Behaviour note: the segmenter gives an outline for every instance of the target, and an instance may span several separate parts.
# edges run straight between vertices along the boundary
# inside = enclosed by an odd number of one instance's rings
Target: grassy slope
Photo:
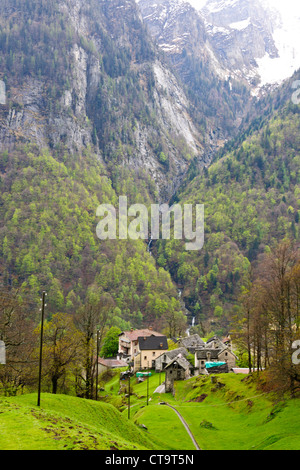
[[[199,378],[177,383],[175,399],[170,394],[157,396],[149,406],[138,410],[133,418],[137,423],[147,425],[149,434],[154,439],[157,434],[164,443],[166,449],[171,448],[179,450],[194,450],[193,444],[187,434],[175,413],[168,408],[158,405],[158,402],[164,400],[176,407],[187,422],[201,449],[210,450],[300,450],[300,426],[299,422],[300,406],[300,399],[289,400],[284,403],[275,404],[268,394],[262,395],[262,391],[257,391],[255,384],[244,380],[245,376],[227,375],[220,375],[217,380],[225,387],[218,388],[210,383],[210,378],[205,379]],[[195,402],[202,395],[208,395],[202,403]]]
[[[119,449],[123,450],[140,449],[153,449],[155,445],[133,423],[129,423],[125,417],[111,405],[90,401],[68,396],[43,394],[40,409],[36,406],[37,395],[33,394],[14,398],[0,398],[0,450],[86,450],[102,450]]]
[[[47,450],[66,449],[121,449],[195,450],[192,442],[175,412],[167,407],[158,404],[163,400],[175,406],[187,422],[201,449],[208,450],[300,450],[300,399],[288,400],[284,403],[276,403],[272,396],[256,389],[255,383],[241,375],[218,375],[218,382],[224,386],[217,386],[211,383],[210,378],[201,377],[177,383],[175,398],[170,394],[152,394],[160,382],[158,374],[154,374],[149,381],[150,401],[146,404],[147,383],[137,384],[133,378],[131,384],[134,395],[131,398],[131,423],[127,418],[127,398],[123,397],[122,414],[109,404],[80,399],[69,396],[42,394],[41,410],[36,407],[36,394],[12,398],[0,398],[0,450],[12,449],[16,450],[39,449]],[[114,376],[105,387],[106,399],[113,402],[118,398],[121,405],[121,396],[115,395],[118,388],[118,376]],[[202,402],[197,402],[200,396],[207,396]],[[140,428],[141,425],[147,426],[147,430]]]

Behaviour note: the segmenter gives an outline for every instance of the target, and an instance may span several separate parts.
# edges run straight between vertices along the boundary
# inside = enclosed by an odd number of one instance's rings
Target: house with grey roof
[[[165,381],[165,393],[171,392],[172,394],[174,390],[174,382],[177,381],[186,380],[190,378],[192,374],[193,367],[189,361],[181,354],[178,354],[172,361],[167,364],[164,370],[166,374]]]
[[[139,343],[138,338],[140,337],[161,336],[165,336],[155,331],[151,328],[147,329],[133,329],[133,328],[129,331],[123,331],[119,336],[119,343],[118,354],[119,358],[129,358],[129,360],[133,360],[133,356],[140,352],[139,349]]]
[[[150,336],[144,336],[138,337],[138,352],[134,356],[134,372],[141,370],[155,367],[155,360],[164,353],[168,352],[168,344],[166,336],[157,336],[154,335]]]
[[[111,358],[107,359],[103,358],[98,358],[98,371],[100,374],[107,371],[107,370],[112,369],[123,368],[128,366],[127,362],[120,360],[116,358]]]
[[[155,361],[155,368],[156,372],[162,372],[167,365],[168,364],[175,358],[180,354],[184,357],[186,357],[189,353],[187,349],[183,347],[172,350],[168,351],[167,351],[160,355]]]
[[[220,373],[227,372],[231,370],[236,367],[236,363],[237,359],[236,355],[231,350],[230,346],[226,346],[220,339],[215,336],[204,344],[204,347],[195,350],[195,375],[205,374],[219,371]]]
[[[211,349],[220,349],[222,350],[226,348],[227,346],[225,345],[223,341],[221,341],[216,335],[209,339],[208,339],[206,343],[205,342],[205,347]]]
[[[191,353],[194,354],[195,350],[205,346],[205,344],[198,334],[195,334],[190,336],[178,339],[178,344],[180,347],[184,347],[186,349]]]

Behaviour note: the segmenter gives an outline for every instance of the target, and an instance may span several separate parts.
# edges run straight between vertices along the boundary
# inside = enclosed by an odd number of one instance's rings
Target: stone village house
[[[169,351],[159,357],[155,362],[156,371],[162,371],[174,358],[180,354],[186,358],[189,354],[194,354],[194,360],[193,375],[207,374],[206,364],[211,363],[215,363],[217,364],[222,363],[227,364],[228,373],[229,372],[236,367],[237,356],[232,352],[230,341],[223,342],[216,336],[213,337],[205,343],[198,335],[194,335],[184,338],[180,338],[177,343],[179,347],[177,349]]]
[[[227,345],[215,336],[206,342],[203,347],[195,350],[195,375],[207,374],[210,372],[216,372],[216,367],[220,367],[220,372],[229,372],[236,367],[237,356],[232,352],[230,343],[227,343]],[[214,368],[214,363],[216,365]]]
[[[230,342],[224,342],[215,336],[204,343],[198,335],[193,335],[193,337],[184,338],[178,341],[178,345],[183,345],[175,350],[165,352],[155,360],[155,368],[157,372],[161,371],[165,371],[166,375],[165,384],[165,388],[166,392],[173,392],[174,382],[177,380],[185,380],[198,375],[207,375],[211,373],[226,373],[231,372],[235,369],[237,357],[232,351]],[[187,356],[194,353],[195,362],[194,366],[187,360]]]
[[[118,358],[134,364],[134,372],[151,368],[159,372],[166,371],[166,379],[165,383],[168,390],[172,390],[173,386],[175,380],[184,380],[197,375],[213,373],[230,372],[236,367],[236,362],[237,358],[231,348],[231,342],[227,337],[225,342],[215,336],[211,338],[205,343],[197,334],[177,339],[178,349],[168,351],[168,344],[166,336],[154,331],[151,328],[147,329],[124,331],[119,336],[119,347]],[[190,354],[194,354],[194,364],[190,363],[187,358]]]
[[[123,359],[128,361],[132,361],[134,356],[140,352],[139,345],[139,340],[138,342],[139,337],[157,336],[161,337],[165,336],[161,334],[152,330],[152,328],[147,329],[142,329],[136,330],[132,329],[129,331],[124,331],[119,335],[119,339],[118,358]]]
[[[200,338],[198,334],[197,334],[192,335],[187,337],[181,338],[178,341],[178,346],[183,347],[189,351],[189,353],[190,353],[194,354],[196,349],[197,349],[201,348],[205,346],[205,342]]]
[[[155,371],[158,372],[162,372],[168,364],[180,354],[184,357],[186,357],[189,353],[187,349],[183,347],[181,347],[176,349],[167,351],[163,354],[160,355],[155,361]]]
[[[190,378],[193,370],[192,364],[181,354],[180,354],[166,365],[164,370],[166,375],[165,378],[165,391],[166,393],[170,392],[173,393],[174,387],[174,381],[186,380]]]
[[[147,369],[151,368],[151,369],[155,368],[155,363],[156,359],[168,350],[168,344],[166,336],[156,336],[152,335],[147,337],[138,337],[138,348],[139,352],[134,355],[134,372],[141,370]]]

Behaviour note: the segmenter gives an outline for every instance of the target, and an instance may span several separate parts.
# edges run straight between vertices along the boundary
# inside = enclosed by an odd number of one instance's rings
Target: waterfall
[[[153,241],[152,238],[151,238],[148,244],[147,249],[147,250],[150,255],[151,256],[152,256],[151,247]]]
[[[192,317],[192,321],[190,325],[188,327],[186,331],[187,336],[190,336],[190,329],[194,327],[195,325],[196,317],[191,315],[193,314],[187,309],[183,298],[182,297],[182,290],[180,289],[178,289],[178,296],[180,300],[181,305],[183,310],[184,311],[187,318]]]

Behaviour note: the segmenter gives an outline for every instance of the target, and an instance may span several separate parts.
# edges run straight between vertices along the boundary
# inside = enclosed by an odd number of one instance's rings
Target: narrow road
[[[154,393],[163,394],[165,393],[165,385],[163,384],[159,386],[154,392]]]
[[[175,411],[188,433],[196,449],[197,450],[201,450],[197,442],[190,429],[188,425],[180,413],[173,407],[167,403],[161,403],[169,407],[174,411]]]

